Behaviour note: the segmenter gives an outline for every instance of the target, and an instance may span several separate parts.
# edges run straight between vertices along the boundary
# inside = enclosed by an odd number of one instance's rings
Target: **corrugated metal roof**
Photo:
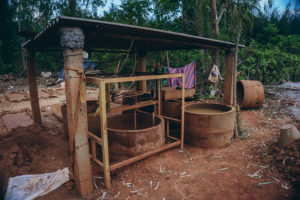
[[[234,43],[196,36],[150,28],[124,24],[80,18],[60,16],[52,23],[32,39],[24,43],[23,47],[42,49],[60,48],[60,44],[59,40],[60,34],[59,28],[64,27],[79,27],[84,31],[85,37],[85,42],[84,49],[111,49],[128,50],[133,39],[133,48],[137,51],[169,50],[184,49],[218,48],[221,49],[231,49],[236,47]],[[246,46],[240,45],[241,48]]]

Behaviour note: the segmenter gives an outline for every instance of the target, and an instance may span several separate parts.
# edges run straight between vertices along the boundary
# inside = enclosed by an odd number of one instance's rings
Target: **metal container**
[[[136,130],[134,127],[134,116],[133,112],[130,113],[114,115],[109,115],[107,119],[107,124],[109,148],[109,152],[111,161],[119,161],[127,159],[147,152],[153,150],[157,149],[165,144],[165,134],[164,119],[156,115],[154,125],[153,127],[153,118],[151,114],[145,114],[137,112],[136,120]],[[89,116],[88,119],[88,131],[96,135],[101,138],[100,129],[100,120],[99,116]],[[101,158],[101,152],[100,155]]]
[[[262,106],[264,99],[264,88],[261,82],[257,81],[249,80],[241,80],[237,82],[237,103],[240,107],[241,108],[258,108]]]
[[[225,147],[231,143],[234,132],[234,108],[228,105],[218,104],[201,103],[197,104],[192,104],[185,106],[185,141],[190,144],[200,147],[209,148],[218,148]]]
[[[165,134],[164,119],[160,117],[156,116],[153,124],[153,116],[149,114],[137,113],[136,120],[136,130],[134,124],[134,114],[132,113],[124,114],[110,117],[107,121],[109,141],[109,150],[112,157],[116,160],[120,160],[127,159],[131,157],[139,155],[158,148],[165,144]]]

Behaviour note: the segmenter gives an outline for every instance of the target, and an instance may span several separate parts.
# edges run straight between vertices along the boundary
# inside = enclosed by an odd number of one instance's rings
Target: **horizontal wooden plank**
[[[143,107],[157,104],[159,102],[156,100],[151,100],[149,101],[137,102],[137,103],[132,105],[128,105],[120,106],[112,107],[110,113],[120,112],[122,111],[135,109]]]
[[[176,73],[178,74],[168,74],[150,75],[145,75],[129,77],[122,77],[100,78],[88,77],[86,78],[86,82],[95,84],[99,84],[100,79],[101,80],[104,80],[105,83],[111,83],[126,82],[130,82],[146,80],[155,80],[171,78],[182,77],[185,75],[181,73]]]

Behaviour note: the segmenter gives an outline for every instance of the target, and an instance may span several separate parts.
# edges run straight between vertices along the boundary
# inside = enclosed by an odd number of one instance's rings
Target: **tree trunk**
[[[236,78],[237,70],[237,65],[238,53],[238,49],[240,38],[241,31],[242,27],[242,21],[240,18],[239,25],[237,35],[235,51],[235,55],[234,74],[233,97],[233,103],[235,110],[236,115],[235,122],[235,136],[238,136],[239,128],[240,130],[239,117],[239,108],[237,106],[237,97],[236,84],[237,76]]]
[[[219,33],[218,28],[217,19],[217,15],[216,0],[212,0],[210,1],[211,13],[211,26],[212,36],[214,37],[218,36]]]
[[[219,35],[219,26],[217,22],[217,13],[216,0],[210,0],[211,14],[211,27],[212,37],[217,39]],[[211,50],[212,62],[212,67],[215,63],[215,65],[219,66],[219,64],[218,60],[219,54],[217,49],[213,49]]]
[[[77,16],[76,15],[76,10],[77,4],[76,0],[69,0],[69,12],[71,17]]]

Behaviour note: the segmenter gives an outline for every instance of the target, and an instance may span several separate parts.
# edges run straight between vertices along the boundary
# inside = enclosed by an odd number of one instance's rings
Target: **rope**
[[[75,170],[74,167],[75,149],[75,137],[73,137],[73,134],[76,133],[78,126],[78,120],[80,109],[81,102],[82,103],[84,103],[83,98],[83,94],[81,91],[83,90],[84,82],[85,78],[84,69],[79,69],[72,67],[65,67],[64,70],[68,70],[77,72],[78,73],[82,75],[79,77],[69,77],[72,78],[81,78],[80,81],[78,95],[77,99],[77,103],[75,111],[75,116],[72,120],[74,121],[75,119],[75,123],[73,127],[72,125],[72,138],[69,138],[72,140],[73,144],[72,143],[73,149],[73,155],[71,158],[73,171]],[[80,53],[79,55],[81,55]]]

